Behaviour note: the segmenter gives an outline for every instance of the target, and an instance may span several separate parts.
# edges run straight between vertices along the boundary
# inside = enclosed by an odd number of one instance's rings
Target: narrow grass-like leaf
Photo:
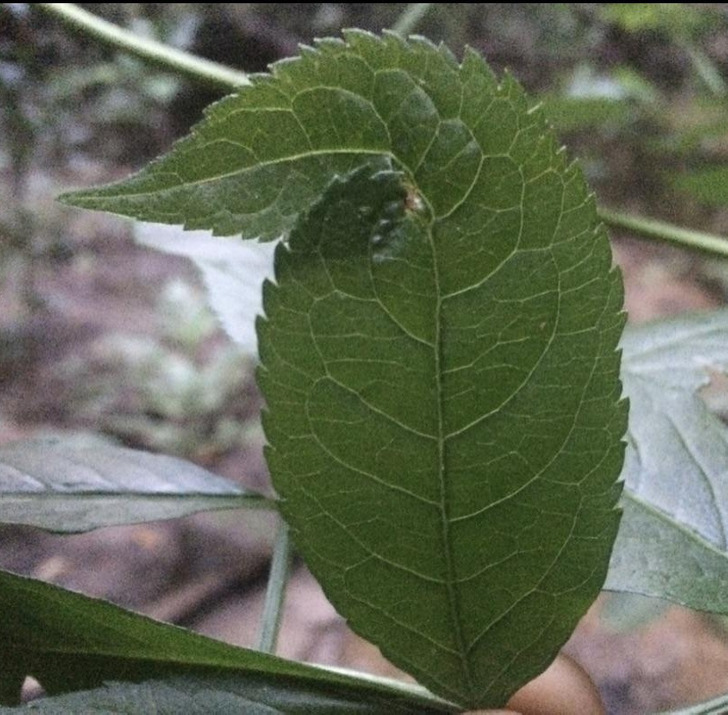
[[[61,438],[40,438],[8,444],[0,448],[0,523],[30,525],[57,532],[76,533],[108,526],[175,518],[206,510],[238,508],[275,508],[275,504],[266,498],[184,460],[115,446],[99,439],[65,437]]]
[[[232,646],[124,610],[109,603],[70,592],[52,585],[0,571],[0,612],[13,616],[0,619],[0,692],[5,696],[14,691],[18,697],[24,675],[33,675],[51,694],[97,687],[108,681],[130,680],[137,681],[183,675],[233,680],[238,684],[230,687],[230,691],[278,708],[287,703],[285,713],[357,713],[375,715],[394,713],[424,714],[455,712],[455,708],[432,697],[421,689],[369,679],[360,679]]]
[[[697,609],[728,613],[728,470],[728,429],[707,407],[696,391],[708,384],[711,372],[724,372],[728,366],[728,310],[696,315],[629,329],[623,337],[623,382],[631,404],[625,469],[624,517],[614,549],[606,587],[669,599]]]
[[[728,694],[724,694],[716,698],[694,705],[668,711],[661,711],[661,715],[724,715],[728,710]]]
[[[210,110],[205,120],[168,155],[126,182],[69,196],[76,205],[227,234],[276,238],[297,226],[288,248],[278,249],[277,288],[268,286],[261,330],[262,384],[271,410],[266,422],[271,470],[297,543],[330,598],[355,628],[432,690],[468,706],[496,705],[547,666],[601,586],[618,522],[617,502],[626,406],[619,404],[617,341],[622,327],[621,284],[579,171],[566,165],[539,110],[531,110],[518,84],[508,77],[499,84],[479,56],[469,50],[460,66],[448,51],[423,41],[349,32],[345,41],[327,40],[302,50],[301,59],[283,62]]]

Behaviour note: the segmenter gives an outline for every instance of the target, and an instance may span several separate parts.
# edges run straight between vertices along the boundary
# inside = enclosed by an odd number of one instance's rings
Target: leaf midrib
[[[467,654],[467,649],[462,628],[459,600],[455,589],[456,577],[453,561],[452,542],[450,535],[450,516],[448,492],[446,481],[447,444],[444,422],[444,392],[442,383],[443,365],[442,314],[443,299],[440,280],[440,271],[433,230],[432,219],[427,227],[427,234],[432,253],[434,282],[436,294],[434,355],[437,420],[438,477],[440,492],[440,515],[446,573],[446,585],[455,641],[468,691],[474,693],[473,678]]]
[[[288,155],[277,159],[262,161],[228,172],[196,180],[187,180],[180,184],[160,189],[156,188],[134,193],[126,192],[109,196],[99,196],[98,191],[87,197],[76,194],[73,201],[74,205],[82,206],[88,202],[93,204],[110,198],[119,198],[130,199],[141,198],[149,195],[182,190],[192,187],[198,187],[213,182],[220,181],[259,169],[318,156],[339,155],[368,155],[388,158],[404,166],[391,150],[381,149],[376,150],[366,149],[347,148],[343,149],[312,150],[304,153]]]

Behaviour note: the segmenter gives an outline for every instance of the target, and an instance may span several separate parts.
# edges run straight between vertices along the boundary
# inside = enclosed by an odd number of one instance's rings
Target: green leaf
[[[261,326],[262,383],[270,409],[266,424],[270,467],[298,545],[329,597],[356,629],[432,690],[467,706],[497,705],[548,665],[602,585],[619,517],[616,508],[627,407],[619,404],[617,341],[622,327],[620,278],[610,270],[610,250],[579,172],[566,164],[540,111],[530,109],[521,89],[509,76],[500,85],[478,55],[469,50],[460,66],[448,51],[425,42],[352,31],[343,41],[325,40],[296,60],[282,63],[209,111],[206,120],[168,155],[126,182],[67,197],[76,205],[229,234],[275,238],[298,226],[288,249],[278,249],[277,288],[266,288],[267,322]]]
[[[267,498],[183,460],[114,446],[100,439],[63,437],[59,438],[41,438],[12,443],[0,448],[0,523],[24,524],[58,532],[82,532],[106,526],[139,523],[188,515],[199,511],[247,507],[276,508]]]
[[[609,269],[609,248],[601,235],[588,230],[590,215],[574,234],[566,216],[553,235],[534,235],[535,246],[518,248],[515,234],[509,252],[495,265],[463,257],[500,248],[476,222],[459,226],[464,236],[456,252],[449,244],[459,238],[450,219],[405,209],[402,178],[389,172],[370,178],[367,170],[335,183],[276,254],[276,286],[268,283],[263,295],[267,320],[259,323],[262,368],[258,377],[270,410],[263,421],[269,442],[268,463],[298,546],[332,602],[361,634],[379,645],[384,654],[438,694],[469,707],[502,705],[511,693],[547,665],[601,587],[618,520],[614,506],[620,490],[615,483],[621,464],[624,411],[618,404],[617,356],[614,351],[622,324],[620,283]],[[555,189],[572,206],[573,174]]]
[[[552,95],[543,97],[544,110],[558,132],[602,129],[606,126],[615,127],[624,126],[629,121],[632,111],[630,105],[622,98],[605,97],[601,96],[589,97],[574,97],[566,95]]]
[[[289,681],[272,688],[270,683],[238,677],[182,677],[136,683],[111,683],[101,688],[37,700],[26,706],[0,708],[0,714],[37,712],[53,715],[82,713],[86,715],[116,713],[127,715],[179,715],[183,713],[187,715],[297,715],[371,715],[375,713],[408,712],[394,705],[391,711],[385,701],[380,705],[359,701],[349,695],[321,693],[310,687],[297,682]],[[453,711],[442,708],[439,712]],[[421,712],[438,712],[425,709]]]
[[[698,609],[728,614],[728,483],[728,429],[708,408],[696,392],[710,381],[710,371],[721,372],[728,368],[728,311],[719,311],[628,329],[623,337],[623,382],[630,401],[628,444],[624,470],[625,490],[623,501],[624,515],[612,557],[606,588],[630,591],[668,599]]]
[[[716,18],[713,14],[714,9],[709,6],[698,7],[683,3],[667,3],[663,4],[647,3],[607,3],[601,5],[599,12],[605,20],[616,24],[628,32],[643,32],[648,31],[663,32],[670,36],[680,38],[698,33],[710,28]]]
[[[0,571],[0,612],[13,616],[0,619],[0,691],[5,696],[14,691],[18,696],[24,674],[32,674],[50,694],[101,686],[106,681],[157,679],[183,675],[226,680],[214,687],[276,707],[285,707],[286,713],[367,713],[371,715],[394,713],[452,713],[457,709],[434,698],[419,688],[373,679],[357,678],[228,645],[124,610],[109,603],[66,591],[55,586]]]

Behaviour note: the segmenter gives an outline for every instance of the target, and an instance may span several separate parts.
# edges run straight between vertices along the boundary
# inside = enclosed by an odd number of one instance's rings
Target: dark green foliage
[[[277,254],[277,288],[268,286],[261,334],[262,384],[269,407],[266,423],[272,477],[303,555],[341,613],[397,663],[437,693],[468,706],[501,705],[511,693],[546,667],[601,588],[617,526],[626,405],[620,402],[618,343],[623,324],[621,283],[580,172],[567,165],[539,111],[529,109],[521,89],[509,76],[500,84],[474,51],[459,66],[448,51],[425,42],[349,31],[345,41],[325,40],[296,60],[283,62],[210,110],[206,121],[166,156],[126,182],[71,195],[72,204],[229,234],[268,239],[294,232]]]

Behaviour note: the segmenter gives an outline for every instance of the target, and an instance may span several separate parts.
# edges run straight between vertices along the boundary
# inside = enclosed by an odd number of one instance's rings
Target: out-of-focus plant
[[[728,60],[720,40],[728,30],[728,17],[723,7],[655,3],[651,4],[607,4],[583,11],[591,14],[595,30],[604,35],[615,34],[615,52],[606,51],[566,72],[560,90],[551,90],[543,97],[548,113],[574,153],[579,153],[588,175],[603,196],[623,201],[640,186],[640,199],[657,212],[667,205],[673,207],[673,218],[695,219],[687,198],[691,197],[704,206],[724,206],[728,201],[728,172],[727,168],[728,104],[725,76]],[[674,214],[675,206],[682,206],[681,213]],[[609,38],[601,41],[608,48]]]
[[[246,427],[255,408],[251,403],[252,360],[233,345],[212,338],[217,324],[201,293],[180,279],[165,286],[159,302],[160,336],[139,337],[120,334],[100,339],[82,356],[76,356],[60,367],[61,375],[71,387],[68,407],[81,422],[127,443],[205,462],[237,446],[243,446],[249,438]]]

